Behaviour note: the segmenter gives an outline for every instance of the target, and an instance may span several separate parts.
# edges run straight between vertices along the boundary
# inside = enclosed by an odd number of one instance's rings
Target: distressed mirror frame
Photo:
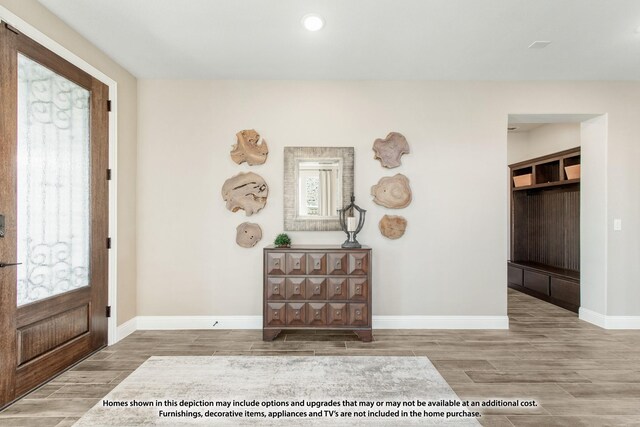
[[[297,165],[300,160],[306,159],[310,160],[315,159],[337,158],[342,160],[342,203],[339,207],[349,205],[354,186],[354,147],[284,147],[284,231],[337,231],[341,230],[339,218],[331,219],[311,219],[298,217],[296,208],[298,195],[297,186]]]

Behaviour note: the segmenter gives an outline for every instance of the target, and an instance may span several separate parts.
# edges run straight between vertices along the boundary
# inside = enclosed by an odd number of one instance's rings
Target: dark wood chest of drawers
[[[371,328],[372,324],[371,301],[372,288],[371,271],[371,249],[365,247],[358,249],[344,249],[339,246],[313,246],[309,245],[287,248],[265,247],[264,252],[264,294],[263,317],[263,340],[272,340],[284,329],[345,329],[352,330],[364,341],[372,341]]]

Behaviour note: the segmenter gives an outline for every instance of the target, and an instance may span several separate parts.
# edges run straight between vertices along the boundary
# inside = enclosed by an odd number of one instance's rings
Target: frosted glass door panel
[[[18,55],[18,217],[17,225],[18,247],[18,261],[17,300],[19,306],[89,285],[90,265],[90,92],[23,55]]]

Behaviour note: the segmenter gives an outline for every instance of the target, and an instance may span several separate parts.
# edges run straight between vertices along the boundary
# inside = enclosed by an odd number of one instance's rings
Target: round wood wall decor
[[[406,139],[402,134],[395,132],[390,132],[385,139],[375,139],[373,146],[373,151],[376,153],[374,158],[380,160],[382,166],[386,168],[394,168],[401,165],[401,156],[410,152],[409,144]]]
[[[240,173],[226,180],[222,188],[222,196],[226,204],[227,209],[236,212],[241,209],[245,211],[246,216],[251,216],[265,207],[268,194],[268,186],[262,177],[252,172]]]
[[[250,166],[264,164],[267,158],[269,150],[266,141],[260,137],[260,134],[251,128],[250,130],[242,130],[236,134],[237,140],[236,144],[232,147],[231,156],[232,160],[237,164],[241,164],[246,161]]]
[[[250,248],[254,246],[261,240],[262,236],[262,232],[261,228],[258,224],[249,222],[245,222],[237,226],[236,243],[240,246],[246,248]]]
[[[412,194],[408,178],[401,174],[397,174],[392,177],[384,177],[379,180],[378,184],[372,186],[371,193],[374,197],[373,201],[377,204],[388,208],[397,209],[403,208],[409,205],[412,199]]]
[[[400,216],[390,215],[384,215],[379,223],[379,228],[382,235],[390,239],[397,239],[403,236],[405,232],[407,225],[407,221],[404,217]]]

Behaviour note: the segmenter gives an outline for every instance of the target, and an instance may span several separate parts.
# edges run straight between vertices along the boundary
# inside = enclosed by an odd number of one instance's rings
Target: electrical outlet
[[[614,219],[613,225],[614,231],[621,231],[622,229],[622,223],[621,219]]]

